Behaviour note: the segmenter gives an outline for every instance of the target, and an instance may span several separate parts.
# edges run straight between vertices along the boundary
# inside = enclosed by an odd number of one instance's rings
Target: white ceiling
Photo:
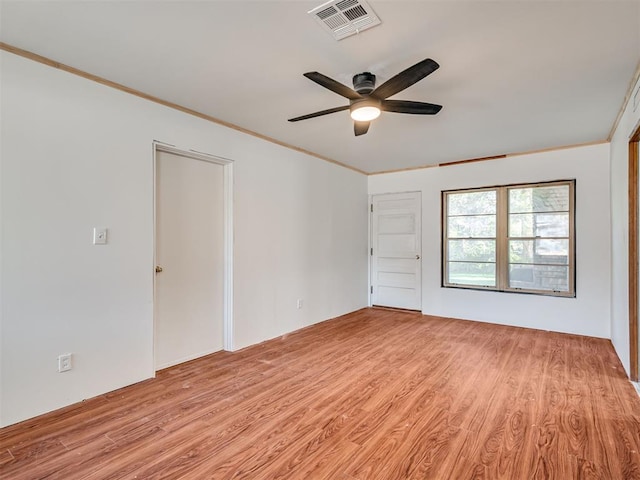
[[[414,1],[368,0],[383,24],[341,41],[334,40],[306,12],[323,1],[292,1],[77,1],[1,1],[0,40],[7,43],[315,153],[369,173],[607,140],[640,59],[640,1]],[[355,137],[348,110],[296,123],[287,122],[288,118],[345,104],[349,101],[303,78],[303,72],[318,71],[350,86],[352,74],[371,70],[381,82],[428,56],[439,62],[441,69],[392,98],[436,103],[445,106],[437,116],[421,116],[384,113],[363,137]]]

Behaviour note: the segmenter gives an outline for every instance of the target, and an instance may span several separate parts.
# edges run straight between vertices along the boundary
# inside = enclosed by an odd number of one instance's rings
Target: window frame
[[[441,191],[441,287],[471,290],[477,290],[574,298],[576,297],[575,204],[576,179],[560,180],[461,189],[445,190]],[[509,286],[509,194],[509,189],[521,189],[554,186],[569,186],[569,203],[568,270],[568,291],[535,289]],[[452,283],[447,281],[449,277],[448,226],[448,195],[455,194],[480,192],[483,191],[496,191],[496,240],[495,265],[496,271],[495,280],[496,286],[488,286]],[[537,236],[531,238],[546,238]]]

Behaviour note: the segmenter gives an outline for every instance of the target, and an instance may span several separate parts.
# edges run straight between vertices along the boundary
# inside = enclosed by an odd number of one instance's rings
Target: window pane
[[[509,240],[509,263],[548,264],[568,265],[569,261],[569,240],[559,239],[538,239],[534,240]]]
[[[495,258],[496,244],[495,240],[475,240],[463,239],[461,240],[449,240],[448,245],[448,259],[451,261],[466,261],[495,262]]]
[[[569,213],[534,213],[530,214],[509,214],[509,237],[569,237]]]
[[[496,286],[495,263],[468,263],[448,262],[448,268],[449,278],[448,283],[453,284],[457,284],[477,286]]]
[[[569,292],[569,266],[531,265],[510,265],[509,272],[509,287],[536,290],[558,291]]]
[[[449,238],[487,237],[496,237],[496,215],[477,215],[475,216],[448,217],[448,234]]]
[[[496,190],[485,191],[464,193],[453,193],[447,194],[447,199],[448,203],[447,212],[447,216],[464,215],[491,214],[496,214]]]
[[[569,212],[569,185],[543,187],[539,186],[527,188],[515,188],[509,189],[509,213],[515,213],[540,212]]]

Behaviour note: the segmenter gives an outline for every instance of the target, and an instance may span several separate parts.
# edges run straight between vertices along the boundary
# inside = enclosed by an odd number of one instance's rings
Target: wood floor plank
[[[0,477],[15,480],[225,479],[362,480],[455,479],[559,479],[640,480],[640,399],[627,379],[610,342],[606,340],[379,309],[364,309],[234,353],[221,352],[160,371],[155,378],[0,430]]]

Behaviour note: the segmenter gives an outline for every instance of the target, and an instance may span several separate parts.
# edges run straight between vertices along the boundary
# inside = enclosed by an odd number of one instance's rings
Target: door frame
[[[234,351],[233,322],[233,199],[233,171],[234,161],[229,159],[185,148],[179,148],[173,145],[154,140],[153,145],[152,165],[153,169],[153,264],[150,269],[153,276],[153,352],[154,372],[155,367],[156,285],[155,265],[157,265],[156,236],[157,214],[156,210],[157,200],[157,152],[164,152],[191,159],[202,161],[219,165],[223,167],[223,251],[224,261],[223,284],[223,350],[228,351]]]
[[[367,254],[369,259],[368,264],[368,276],[367,289],[368,307],[373,307],[373,294],[372,290],[373,282],[373,258],[372,254],[373,244],[373,214],[372,210],[373,206],[373,200],[374,194],[369,194],[368,197],[367,209],[368,229],[369,234],[368,237],[368,243]]]
[[[640,124],[637,125],[629,139],[628,150],[628,212],[629,216],[628,223],[629,247],[628,270],[629,306],[630,380],[637,382],[639,378],[639,369],[638,365],[639,353],[639,286],[639,244],[638,240],[639,216],[639,178],[638,180],[640,153]]]
[[[373,228],[373,200],[375,196],[388,195],[419,193],[420,197],[420,249],[420,312],[423,312],[424,307],[423,300],[423,288],[424,274],[423,263],[424,259],[422,250],[423,232],[423,221],[422,217],[423,213],[422,194],[422,190],[409,190],[407,191],[377,193],[368,195],[368,202],[367,206],[368,214],[368,255],[369,259],[368,266],[368,284],[367,289],[368,307],[373,307],[373,263],[374,259],[373,254],[373,239],[374,235]]]

